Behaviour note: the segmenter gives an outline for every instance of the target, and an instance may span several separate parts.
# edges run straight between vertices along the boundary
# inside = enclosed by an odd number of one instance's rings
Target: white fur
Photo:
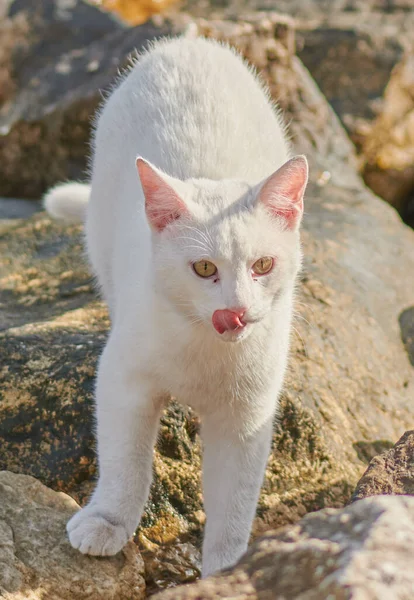
[[[270,446],[273,420],[287,362],[295,281],[301,258],[298,230],[302,208],[292,228],[269,207],[263,182],[289,159],[289,148],[281,121],[259,81],[238,56],[228,48],[210,40],[180,40],[160,42],[142,56],[109,97],[97,121],[92,168],[92,185],[86,220],[86,236],[89,258],[111,312],[112,329],[99,365],[96,389],[99,481],[90,503],[68,522],[70,543],[82,552],[99,556],[117,553],[137,528],[150,487],[152,457],[160,413],[170,394],[196,409],[202,418],[204,502],[207,518],[203,550],[203,577],[234,562],[245,552]],[[155,166],[157,177],[183,200],[189,212],[159,232],[150,229],[144,207],[144,195],[134,160],[139,154]],[[212,324],[213,311],[237,306],[247,307],[247,326],[240,331],[217,334]],[[292,177],[305,186],[305,158],[298,158],[283,176],[273,175],[272,206],[280,186],[280,203],[290,196],[286,180]],[[67,202],[66,195],[79,189],[66,186],[50,191],[46,205],[54,215],[81,213]],[[219,280],[203,279],[195,274],[190,263],[204,258],[218,266]],[[273,272],[255,280],[249,267],[262,256],[276,257]],[[161,188],[154,201],[162,201],[167,192]]]
[[[55,219],[70,222],[79,222],[84,220],[91,190],[90,185],[74,182],[58,185],[50,189],[44,197],[43,202],[44,207]]]

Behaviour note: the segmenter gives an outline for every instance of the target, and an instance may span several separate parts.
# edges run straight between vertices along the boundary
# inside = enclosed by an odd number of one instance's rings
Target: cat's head
[[[137,166],[144,194],[147,219],[153,233],[154,247],[153,258],[157,288],[194,327],[202,327],[224,341],[238,341],[244,338],[277,307],[277,300],[287,290],[291,290],[299,268],[301,259],[299,229],[303,211],[303,197],[307,182],[308,170],[306,157],[298,156],[291,159],[259,185],[252,187],[243,182],[230,180],[215,181],[200,179],[183,181],[170,177],[141,158],[137,158]]]

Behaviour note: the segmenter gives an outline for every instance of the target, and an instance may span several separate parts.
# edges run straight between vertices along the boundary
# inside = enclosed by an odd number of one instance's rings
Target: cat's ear
[[[188,213],[187,207],[181,198],[176,188],[183,183],[163,173],[157,169],[147,161],[139,157],[135,160],[145,199],[145,209],[147,218],[150,225],[155,231],[160,232],[164,230],[167,225]]]
[[[303,198],[308,179],[308,164],[305,156],[299,155],[292,158],[285,163],[264,182],[260,188],[258,200],[273,215],[282,219],[286,222],[288,229],[294,230],[299,226],[303,213]]]

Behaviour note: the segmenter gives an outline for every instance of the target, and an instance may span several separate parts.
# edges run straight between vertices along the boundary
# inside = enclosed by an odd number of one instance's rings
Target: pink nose
[[[220,310],[216,310],[213,314],[212,318],[213,326],[220,335],[226,331],[234,331],[238,329],[242,328],[247,324],[242,321],[242,319],[246,311],[244,308],[230,310],[228,309]]]

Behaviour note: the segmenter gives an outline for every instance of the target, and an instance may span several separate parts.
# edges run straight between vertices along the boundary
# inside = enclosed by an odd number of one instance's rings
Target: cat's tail
[[[43,205],[46,211],[55,219],[73,223],[84,221],[86,213],[86,207],[88,203],[91,189],[90,185],[76,182],[68,182],[70,183],[59,184],[51,188],[45,195],[43,199]]]

